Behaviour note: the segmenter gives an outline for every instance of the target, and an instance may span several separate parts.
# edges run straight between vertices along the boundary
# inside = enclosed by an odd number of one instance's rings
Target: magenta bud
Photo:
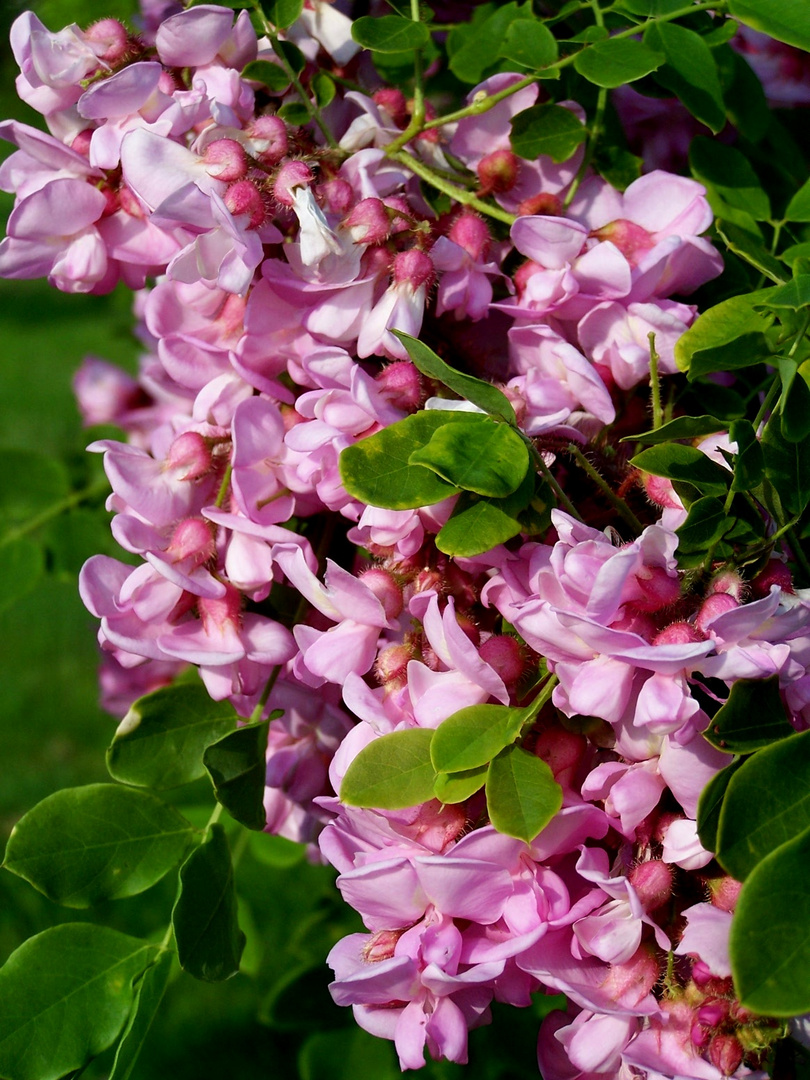
[[[389,959],[394,955],[396,945],[403,932],[402,930],[381,930],[371,936],[362,949],[363,960],[367,962],[377,962]]]
[[[266,216],[266,210],[263,198],[255,184],[249,180],[237,180],[226,190],[223,201],[230,212],[236,217],[246,215],[249,220],[248,228],[257,228],[264,223]]]
[[[737,600],[730,594],[726,592],[720,592],[709,595],[702,603],[695,620],[695,628],[705,635],[714,619],[723,614],[740,606]]]
[[[276,115],[264,115],[256,118],[246,129],[246,134],[250,140],[250,149],[254,156],[265,165],[275,165],[287,154],[289,142],[287,127],[284,121]]]
[[[406,98],[401,90],[394,88],[383,88],[373,93],[373,101],[381,108],[385,110],[396,124],[402,124],[406,122],[408,115]]]
[[[518,208],[518,215],[543,216],[560,216],[563,210],[563,203],[556,195],[549,193],[540,193],[520,201]]]
[[[89,155],[91,141],[94,129],[84,129],[75,136],[70,145],[71,149],[85,157]]]
[[[709,594],[720,593],[726,593],[732,596],[736,601],[741,602],[744,588],[744,584],[741,577],[736,571],[730,570],[724,570],[715,575],[711,582],[708,590]]]
[[[658,611],[675,603],[680,597],[680,582],[677,575],[670,575],[665,568],[656,566],[645,566],[640,569],[636,575],[636,579],[640,592],[640,596],[634,596],[630,602],[640,611],[649,613]]]
[[[479,653],[480,657],[493,668],[507,685],[513,685],[520,679],[525,670],[525,657],[524,652],[517,640],[509,635],[492,635],[480,645]]]
[[[751,582],[751,589],[754,596],[758,598],[762,598],[768,595],[772,585],[776,585],[784,592],[793,593],[794,591],[790,570],[786,564],[776,559],[771,559],[765,567]]]
[[[742,883],[730,877],[726,877],[710,880],[708,884],[712,906],[731,913],[735,909],[742,887]]]
[[[659,860],[652,859],[634,866],[629,875],[629,880],[636,892],[642,905],[647,912],[654,911],[669,900],[672,893],[673,875],[671,867]]]
[[[706,1027],[711,1028],[717,1027],[726,1021],[729,1015],[730,1007],[730,1002],[726,999],[712,999],[704,1002],[697,1010],[697,1017],[699,1022]]]
[[[94,47],[94,51],[99,58],[109,64],[116,64],[124,58],[128,50],[128,35],[126,29],[121,22],[113,18],[104,18],[88,27],[84,34],[84,39]]]
[[[666,478],[654,476],[650,474],[643,474],[643,483],[648,499],[657,506],[664,508],[679,509],[681,505],[674,491],[671,481]]]
[[[362,200],[354,207],[341,224],[348,229],[352,238],[355,243],[378,245],[383,243],[387,240],[390,233],[391,223],[389,215],[385,205],[380,199],[371,197]]]
[[[197,432],[190,431],[182,434],[172,442],[166,462],[166,467],[181,473],[179,478],[183,480],[195,480],[207,474],[211,470],[212,461],[210,449],[205,439]]]
[[[502,193],[511,190],[517,182],[520,166],[518,157],[511,150],[501,149],[492,152],[481,159],[477,166],[477,172],[483,191],[487,193]]]
[[[354,192],[350,184],[339,176],[321,183],[317,187],[318,196],[326,211],[339,215],[345,214],[349,209],[354,199]]]
[[[210,524],[201,518],[189,518],[178,523],[173,532],[166,552],[177,561],[190,560],[194,566],[200,566],[212,558],[215,553],[215,545],[214,538]]]
[[[423,382],[421,374],[411,361],[393,361],[385,366],[375,377],[375,382],[385,396],[391,403],[405,411],[413,411],[417,409],[424,397]]]
[[[184,88],[181,84],[170,71],[164,70],[161,74],[158,81],[158,89],[162,92],[168,95],[172,95],[177,91]]]
[[[621,251],[631,265],[635,266],[641,256],[655,246],[655,241],[653,235],[640,225],[625,219],[617,219],[591,234],[601,241],[609,241]]]
[[[294,203],[292,192],[294,188],[309,185],[314,181],[314,175],[311,169],[305,162],[298,160],[291,160],[282,165],[276,176],[273,189],[273,193],[278,202],[287,207],[292,207]]]
[[[234,139],[222,138],[208,144],[204,151],[203,158],[208,174],[217,179],[228,182],[239,180],[246,176],[248,165],[247,155],[243,146]]]
[[[514,283],[519,297],[523,295],[529,282],[537,273],[542,272],[542,266],[531,260],[527,260],[518,267],[513,276]]]
[[[387,620],[395,619],[401,612],[403,607],[403,597],[402,590],[389,573],[377,567],[373,567],[360,574],[359,579],[374,595],[379,600]]]
[[[428,255],[416,248],[396,254],[392,262],[392,274],[394,281],[398,284],[407,284],[414,290],[427,285],[434,279],[434,269],[432,261]]]
[[[709,1033],[699,1023],[695,1022],[692,1026],[690,1033],[691,1042],[695,1046],[700,1049],[704,1048],[708,1044],[710,1037]]]
[[[725,1076],[729,1076],[735,1072],[742,1063],[744,1053],[742,1045],[735,1036],[726,1034],[717,1034],[711,1040],[708,1050],[708,1057],[712,1064],[722,1072]]]
[[[575,772],[581,762],[587,746],[587,741],[583,735],[568,731],[563,727],[555,725],[551,727],[545,727],[538,732],[533,753],[547,763],[558,784],[571,786]]]
[[[453,222],[448,232],[448,238],[463,248],[474,260],[479,261],[484,257],[491,238],[490,231],[482,218],[470,211],[463,211]]]
[[[394,235],[409,230],[412,226],[413,212],[406,199],[399,195],[386,196],[382,201],[389,211],[389,222],[390,232]]]
[[[691,975],[694,982],[699,988],[704,989],[714,977],[707,964],[701,960],[693,960],[691,970]]]
[[[700,642],[705,640],[705,634],[700,631],[693,625],[684,621],[678,621],[672,623],[657,634],[653,641],[654,645],[684,644]]]
[[[206,634],[212,635],[217,631],[220,635],[238,630],[243,597],[233,585],[225,583],[226,592],[224,596],[219,598],[198,597],[197,608]]]

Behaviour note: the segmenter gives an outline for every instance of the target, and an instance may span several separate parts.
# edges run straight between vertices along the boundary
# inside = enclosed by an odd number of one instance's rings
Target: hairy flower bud
[[[434,276],[434,269],[432,261],[428,255],[416,248],[401,252],[394,257],[391,270],[394,281],[398,284],[407,284],[414,290],[429,284]]]
[[[673,872],[671,867],[659,860],[654,859],[639,864],[632,869],[629,875],[629,881],[633,886],[645,911],[650,912],[656,910],[669,900],[672,894]]]
[[[512,151],[501,149],[492,152],[481,159],[478,164],[477,171],[482,190],[485,194],[507,192],[513,188],[517,182],[520,166],[519,159]]]
[[[247,215],[249,219],[249,228],[256,228],[264,223],[266,216],[266,210],[263,198],[255,184],[249,180],[238,180],[227,188],[223,201],[232,214],[236,216]]]
[[[98,57],[106,63],[113,65],[123,60],[128,50],[128,36],[127,31],[123,24],[114,18],[104,18],[89,26],[84,33],[85,41],[91,43]]]
[[[479,654],[484,661],[494,668],[506,685],[514,685],[524,673],[526,665],[524,651],[516,639],[509,635],[492,635],[480,645]]]
[[[729,876],[721,877],[707,882],[712,905],[724,911],[731,912],[735,909],[743,884]]]
[[[772,585],[777,585],[783,592],[794,593],[790,570],[786,564],[776,559],[771,559],[764,568],[751,582],[751,589],[754,596],[760,598],[767,596]]]
[[[213,557],[216,549],[211,524],[200,518],[189,518],[178,523],[173,532],[166,552],[177,561],[190,560],[195,567],[203,564]]]
[[[521,216],[527,215],[548,216],[561,216],[563,205],[559,197],[553,194],[543,192],[536,195],[528,197],[520,202],[517,213]]]
[[[378,245],[383,243],[387,240],[390,233],[391,223],[388,212],[383,202],[377,198],[371,197],[362,200],[356,205],[342,222],[342,226],[348,229],[352,238],[355,243]]]
[[[718,592],[710,595],[704,600],[697,614],[694,625],[696,629],[705,635],[713,620],[719,616],[740,606],[738,602],[729,592]]]
[[[359,575],[359,580],[368,587],[381,604],[386,618],[390,620],[394,619],[401,613],[403,606],[403,597],[402,590],[389,573],[379,567],[374,567],[365,571]]]
[[[246,175],[248,166],[247,156],[244,147],[234,139],[224,138],[213,141],[206,146],[203,157],[207,172],[214,178],[228,182],[242,179]]]
[[[305,162],[298,160],[285,162],[279,170],[274,183],[273,190],[274,196],[279,203],[290,208],[294,206],[294,199],[292,194],[293,188],[311,185],[314,179],[314,175],[311,169]]]
[[[421,374],[411,361],[394,361],[386,366],[375,376],[375,381],[383,394],[395,406],[409,412],[414,411],[418,408],[424,397],[423,380]]]
[[[678,621],[672,623],[657,634],[653,641],[654,645],[682,644],[695,643],[705,640],[705,634],[690,623],[683,621]]]
[[[742,1063],[744,1054],[742,1045],[735,1036],[728,1034],[717,1034],[711,1040],[708,1050],[708,1057],[712,1064],[722,1072],[725,1076],[729,1076],[737,1070]]]
[[[455,218],[448,232],[448,238],[461,247],[476,261],[481,260],[484,256],[491,240],[490,231],[483,219],[471,211],[466,210]]]
[[[250,140],[249,147],[254,156],[265,165],[272,166],[281,161],[287,154],[289,142],[287,127],[284,121],[276,115],[264,115],[256,118],[246,129],[246,134]]]
[[[195,480],[205,475],[210,471],[212,463],[211,451],[205,439],[197,432],[190,431],[182,434],[173,441],[166,460],[166,467],[181,473],[179,478],[185,480]]]

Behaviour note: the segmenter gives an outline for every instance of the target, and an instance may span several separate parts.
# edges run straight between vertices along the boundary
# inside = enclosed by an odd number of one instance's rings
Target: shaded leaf
[[[726,703],[718,710],[704,734],[707,741],[720,750],[730,753],[748,754],[794,733],[794,729],[787,719],[779,691],[779,676],[775,675],[769,678],[756,680],[741,679],[734,683]]]
[[[535,19],[517,19],[509,25],[499,51],[499,55],[531,69],[539,69],[548,67],[554,64],[558,57],[558,46],[554,36],[543,23]]]
[[[242,77],[248,80],[260,82],[273,92],[278,93],[285,91],[290,85],[290,79],[281,66],[268,60],[258,60],[248,63],[242,72]]]
[[[45,555],[41,544],[27,536],[0,542],[0,611],[10,607],[17,601],[34,589],[42,577],[45,569]]]
[[[805,0],[780,0],[779,4],[771,0],[729,0],[729,11],[732,16],[749,26],[771,37],[805,51],[810,51],[810,21]]]
[[[266,813],[263,802],[266,776],[266,757],[269,720],[280,714],[276,713],[267,720],[239,728],[210,745],[204,752],[203,761],[211,779],[217,801],[226,808],[233,818],[249,829],[262,830],[266,824]]]
[[[690,145],[689,160],[693,176],[706,185],[710,201],[715,212],[722,215],[725,205],[751,214],[757,220],[764,221],[770,219],[770,202],[750,162],[739,150],[699,135]]]
[[[455,27],[448,39],[449,66],[452,73],[463,82],[476,83],[481,81],[485,73],[497,60],[499,50],[510,24],[513,20],[531,15],[531,5],[511,2],[499,6],[488,15],[484,10],[468,24]]]
[[[730,440],[738,445],[734,460],[734,477],[730,488],[736,492],[750,491],[761,483],[764,473],[764,455],[752,423],[744,419],[739,419],[731,422],[729,429]]]
[[[655,73],[656,81],[674,93],[688,110],[715,133],[721,131],[727,121],[720,79],[712,52],[701,36],[684,27],[673,23],[655,23],[646,30],[643,41],[654,52],[663,54],[667,60]]]
[[[436,773],[431,761],[430,747],[434,731],[420,728],[412,728],[384,735],[366,746],[352,761],[342,781],[340,793],[341,800],[349,805],[382,809],[400,809],[420,804],[432,799]]]
[[[725,510],[723,502],[713,497],[703,497],[693,502],[689,509],[686,520],[675,530],[679,540],[676,556],[680,559],[685,554],[699,553],[703,554],[713,547],[731,528],[732,522]]]
[[[287,29],[299,18],[303,9],[303,0],[260,0],[262,9],[269,21],[278,29]]]
[[[490,762],[486,783],[487,808],[491,823],[501,833],[530,842],[551,821],[562,805],[562,791],[546,762],[517,746],[513,745],[505,748]]]
[[[740,757],[735,759],[712,778],[703,790],[699,798],[697,810],[697,826],[698,836],[703,847],[708,851],[713,852],[717,851],[717,840],[720,814],[727,789],[731,779],[744,762],[745,758]]]
[[[38,515],[63,499],[69,492],[69,482],[64,466],[57,460],[26,450],[2,449],[0,453],[0,540],[18,526],[27,524]]]
[[[766,426],[761,440],[764,456],[765,474],[779,494],[782,504],[789,513],[796,515],[802,512],[810,500],[810,441],[790,442],[785,439],[778,423],[770,422]]]
[[[577,116],[570,110],[562,106],[553,104],[542,104],[533,106],[516,114],[511,121],[510,143],[515,154],[527,160],[534,160],[540,156],[550,156],[554,162],[566,161],[587,138],[587,130]]]
[[[600,87],[615,88],[637,80],[657,69],[664,61],[663,55],[653,51],[640,42],[629,39],[613,39],[609,38],[589,46],[576,56],[574,63],[575,70],[586,79]]]
[[[631,460],[631,465],[643,471],[675,481],[682,481],[692,485],[705,495],[725,497],[731,478],[731,474],[696,448],[676,443],[670,443],[651,447],[642,451]]]
[[[359,1028],[353,1027],[348,1029],[314,1034],[304,1043],[298,1059],[298,1067],[301,1080],[355,1080],[359,1076],[372,1077],[376,1080],[400,1080],[401,1074],[392,1043],[376,1038]]]
[[[410,20],[397,15],[383,15],[379,16],[362,16],[352,23],[351,32],[353,40],[365,48],[384,53],[400,52],[406,50],[416,50],[426,45],[429,39],[429,30],[423,23]]]
[[[785,219],[792,222],[810,222],[810,178],[797,190],[790,200],[785,211]]]
[[[146,970],[143,977],[136,985],[135,1000],[120,1043],[117,1049],[113,1068],[108,1080],[130,1080],[137,1063],[143,1045],[147,1038],[167,987],[175,955],[174,950],[167,950],[162,953],[154,964]]]
[[[684,416],[678,417],[664,424],[660,428],[641,434],[626,436],[620,441],[624,442],[641,442],[652,445],[675,440],[700,438],[704,436],[725,431],[727,427],[727,422],[710,415]]]

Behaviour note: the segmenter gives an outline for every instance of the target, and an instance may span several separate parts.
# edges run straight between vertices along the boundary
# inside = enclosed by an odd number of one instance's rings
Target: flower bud
[[[642,905],[647,912],[653,911],[660,907],[670,899],[672,893],[673,875],[672,868],[661,861],[653,859],[639,864],[633,868],[629,875],[629,880],[636,892]]]
[[[393,259],[391,272],[395,283],[409,285],[414,291],[421,287],[429,285],[434,276],[434,269],[432,261],[429,256],[417,248],[398,253]]]
[[[388,690],[404,686],[407,680],[407,665],[413,658],[413,651],[405,644],[396,644],[383,649],[379,654],[375,663],[375,674],[379,683]]]
[[[195,480],[205,475],[210,471],[212,464],[211,451],[205,439],[197,432],[189,431],[182,434],[172,442],[166,462],[166,468],[176,470],[181,473],[178,479],[187,480]]]
[[[371,936],[362,949],[362,956],[364,961],[373,963],[389,959],[393,957],[396,945],[403,932],[402,930],[381,930]]]
[[[354,198],[354,192],[350,184],[345,180],[339,177],[335,177],[318,185],[317,190],[318,196],[327,212],[337,214],[345,214],[349,209]]]
[[[266,216],[266,210],[262,196],[255,184],[251,181],[246,179],[233,182],[226,191],[223,200],[229,211],[236,217],[243,215],[247,215],[249,219],[248,228],[257,228],[264,223]]]
[[[523,674],[526,666],[524,652],[519,643],[515,638],[509,635],[491,635],[479,648],[479,656],[495,670],[507,686],[516,684]]]
[[[548,764],[557,783],[563,786],[572,786],[574,775],[582,760],[587,746],[587,740],[581,735],[567,730],[560,725],[540,729],[534,747],[534,754]]]
[[[343,221],[342,226],[348,229],[354,243],[379,245],[385,242],[390,234],[391,222],[386,207],[380,199],[371,197],[362,200],[357,204]]]
[[[201,518],[189,518],[178,523],[173,532],[166,552],[177,561],[190,560],[193,566],[201,566],[214,556],[216,548],[214,538],[210,524]]]
[[[465,210],[454,220],[448,232],[448,238],[461,247],[476,261],[480,261],[484,256],[491,239],[490,232],[485,222],[477,214]]]
[[[229,631],[236,631],[239,626],[239,621],[242,605],[242,597],[240,593],[233,585],[226,583],[226,594],[220,598],[199,597],[197,601],[197,607],[206,634],[211,635],[218,631],[222,636]]]
[[[776,559],[771,559],[764,568],[751,582],[751,589],[754,596],[758,598],[762,598],[768,595],[772,585],[777,585],[783,592],[790,593],[794,592],[790,571],[786,564]]]
[[[613,1001],[621,1002],[624,1007],[633,1008],[652,990],[660,976],[658,961],[651,946],[643,943],[628,961],[620,964],[612,964],[602,987],[610,996]]]
[[[70,144],[71,149],[85,157],[89,155],[91,139],[95,129],[88,128],[81,131],[76,135]]]
[[[416,411],[423,399],[424,395],[423,382],[421,374],[411,361],[394,361],[383,368],[375,377],[376,384],[387,399],[395,406],[407,412]]]
[[[234,139],[224,138],[213,141],[206,146],[203,156],[203,160],[209,175],[217,179],[228,182],[240,180],[246,175],[248,167],[247,155],[243,146]]]
[[[729,876],[711,880],[707,882],[710,894],[710,901],[712,905],[724,911],[731,912],[735,909],[743,884]]]
[[[392,87],[378,90],[372,95],[373,102],[386,111],[396,125],[404,125],[407,121],[408,115],[406,98],[401,90]]]
[[[657,634],[653,641],[653,645],[686,644],[699,642],[705,640],[705,634],[690,623],[683,621],[678,621],[672,623]]]
[[[482,192],[487,194],[508,192],[517,184],[520,166],[518,157],[511,150],[501,149],[492,152],[481,159],[477,167],[477,172],[481,185]]]
[[[643,478],[643,485],[648,498],[653,504],[666,509],[681,509],[681,505],[674,491],[671,481],[665,478],[644,473]]]
[[[276,177],[273,188],[273,194],[277,201],[283,205],[291,208],[294,204],[292,193],[293,188],[309,185],[314,181],[314,175],[311,169],[305,162],[298,160],[291,160],[281,166]]]
[[[675,603],[680,598],[680,582],[677,575],[670,575],[664,567],[654,566],[644,566],[634,575],[641,595],[633,596],[631,602],[634,607],[640,611],[649,613],[658,611]]]
[[[395,619],[401,612],[403,607],[403,597],[402,590],[389,573],[377,566],[360,573],[359,579],[374,595],[379,600],[387,620]]]
[[[703,1049],[708,1043],[710,1038],[709,1032],[698,1023],[696,1021],[692,1026],[690,1033],[691,1043],[699,1049]]]
[[[721,570],[711,581],[708,590],[709,594],[720,593],[726,593],[732,596],[738,603],[741,602],[744,586],[741,576],[736,571],[730,570]]]
[[[609,241],[621,251],[631,266],[636,266],[641,256],[655,246],[654,236],[641,226],[628,220],[618,219],[595,231],[591,235],[601,241]]]
[[[521,201],[518,207],[517,215],[561,216],[564,207],[558,196],[544,192],[527,198]]]
[[[118,64],[125,56],[129,47],[127,31],[121,22],[113,18],[104,18],[89,26],[83,35],[86,42],[90,43],[99,59],[108,64]]]
[[[717,1034],[711,1040],[708,1050],[708,1057],[712,1064],[722,1072],[725,1076],[729,1076],[737,1070],[742,1063],[744,1054],[742,1045],[735,1036],[727,1034]]]
[[[287,154],[289,141],[286,123],[281,118],[275,115],[264,115],[256,118],[246,129],[246,134],[250,140],[250,149],[254,156],[265,165],[272,166],[278,163]]]
[[[724,592],[710,594],[703,602],[697,614],[695,621],[695,628],[705,635],[714,619],[723,614],[740,606],[731,594]]]

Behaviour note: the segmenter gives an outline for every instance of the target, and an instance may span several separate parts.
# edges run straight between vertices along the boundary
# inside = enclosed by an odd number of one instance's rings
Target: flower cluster
[[[620,192],[588,166],[581,147],[565,161],[517,158],[508,140],[512,117],[538,102],[538,88],[515,73],[499,73],[470,91],[470,103],[501,94],[493,108],[414,135],[401,154],[385,152],[409,124],[415,104],[391,87],[340,92],[304,126],[280,115],[316,67],[364,72],[347,18],[321,0],[313,0],[287,34],[307,65],[296,74],[245,14],[212,4],[150,12],[138,37],[114,19],[52,33],[29,12],[11,32],[21,96],[44,116],[50,134],[10,121],[0,131],[18,149],[0,169],[0,186],[17,197],[0,253],[0,275],[44,277],[62,291],[105,293],[122,281],[134,291],[144,353],[136,380],[93,358],[76,374],[75,391],[87,424],[117,423],[128,441],[96,440],[110,482],[114,537],[138,565],[96,555],[81,572],[82,598],[100,622],[105,701],[115,711],[194,664],[212,699],[229,700],[246,719],[267,706],[285,711],[268,725],[267,830],[318,845],[366,927],[331,950],[332,994],[369,1032],[394,1040],[402,1068],[420,1068],[425,1054],[466,1062],[468,1029],[487,1022],[492,1000],[526,1007],[535,991],[566,994],[568,1010],[549,1014],[539,1034],[539,1062],[545,1080],[632,1076],[700,1078],[754,1075],[782,1027],[745,1012],[734,997],[726,942],[738,888],[700,844],[695,822],[698,795],[728,759],[703,739],[710,704],[739,680],[778,677],[797,728],[810,720],[810,606],[777,558],[749,578],[718,566],[703,583],[680,572],[675,556],[683,506],[664,480],[644,487],[626,467],[616,422],[633,425],[633,390],[649,382],[652,338],[660,374],[675,374],[674,345],[697,315],[688,295],[721,272],[722,258],[704,235],[713,218],[703,189],[695,180],[652,170]],[[405,510],[367,506],[347,490],[339,469],[340,452],[420,411],[462,405],[416,367],[396,331],[426,336],[453,365],[501,386],[542,466],[572,498],[524,533],[475,556],[451,558],[435,544],[459,497]],[[531,843],[501,834],[488,822],[484,795],[393,810],[348,805],[338,797],[343,775],[366,746],[392,732],[434,729],[467,705],[530,703],[541,664],[555,682],[553,694],[522,734],[522,747],[547,763],[563,794],[562,809]],[[638,536],[623,541],[599,487],[588,487],[563,450],[570,445],[598,450],[640,518]],[[416,177],[467,176],[463,199],[435,209]],[[256,59],[277,68],[279,91],[242,72]]]

